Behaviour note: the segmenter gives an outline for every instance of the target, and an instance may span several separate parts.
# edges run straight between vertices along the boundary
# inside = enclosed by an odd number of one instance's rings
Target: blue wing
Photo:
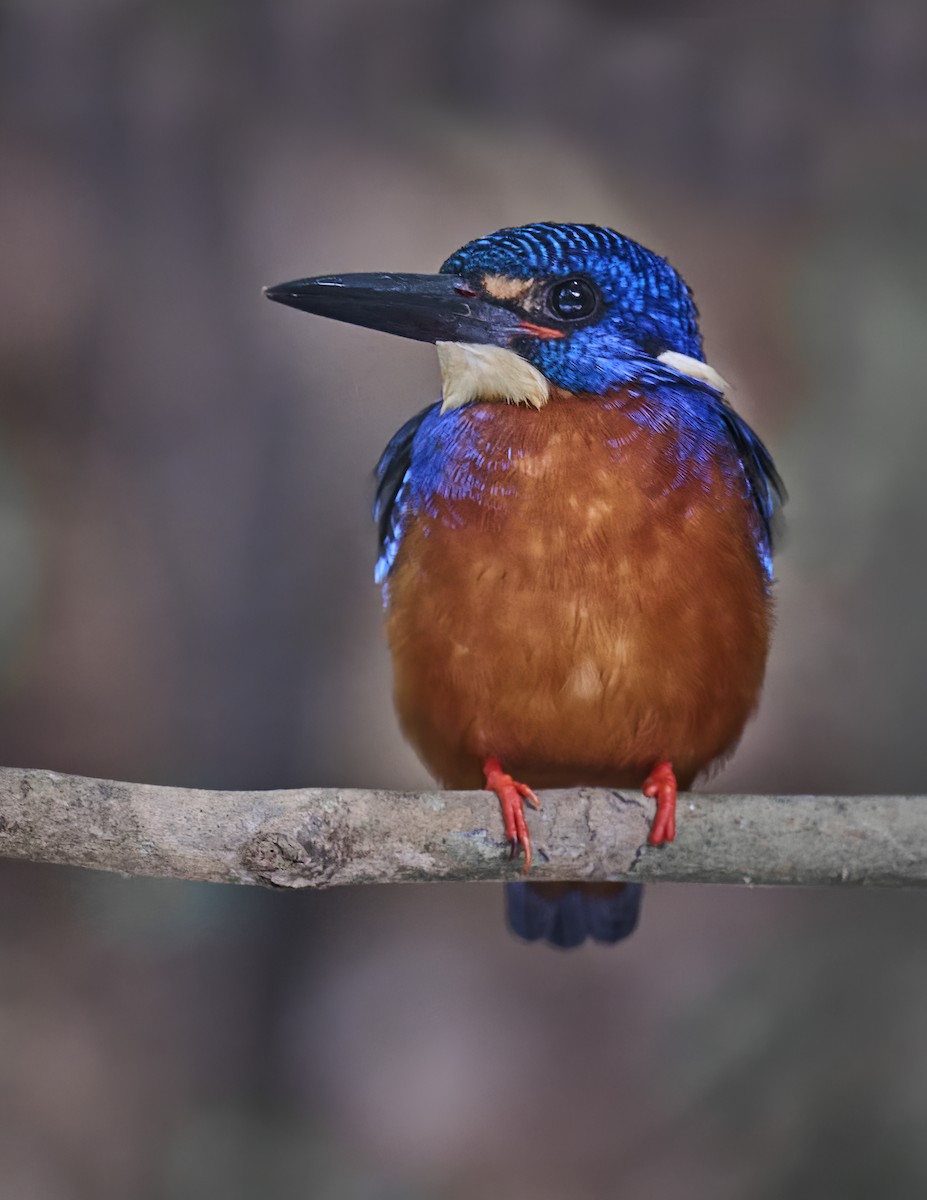
[[[402,495],[412,461],[414,439],[423,421],[441,407],[438,401],[423,409],[409,420],[393,435],[378,461],[375,472],[377,484],[373,515],[378,526],[379,554],[375,574],[376,583],[382,583],[392,567],[402,535]]]
[[[772,570],[771,557],[775,549],[780,524],[777,518],[786,499],[786,491],[768,450],[752,428],[729,407],[725,406],[720,413],[728,435],[738,454],[751,498],[759,516],[765,543],[763,557],[767,573],[771,578]]]

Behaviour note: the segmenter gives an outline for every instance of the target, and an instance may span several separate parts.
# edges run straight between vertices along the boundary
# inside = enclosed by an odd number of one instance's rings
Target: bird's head
[[[643,378],[676,384],[690,379],[723,393],[724,381],[704,361],[697,311],[685,281],[666,260],[614,231],[593,225],[540,223],[502,230],[470,242],[448,258],[436,276],[392,274],[330,276],[298,280],[268,288],[268,298],[314,313],[436,344],[442,371],[445,409],[480,400],[497,400],[541,406],[549,399],[552,386],[573,393],[606,394]]]

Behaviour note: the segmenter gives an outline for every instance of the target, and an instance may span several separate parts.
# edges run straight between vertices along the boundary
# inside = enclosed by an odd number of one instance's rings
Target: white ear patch
[[[513,351],[499,346],[439,341],[436,345],[442,377],[443,411],[460,407],[472,401],[497,401],[513,403],[526,403],[539,410],[547,401],[549,396],[549,382],[537,369]]]
[[[665,364],[681,374],[705,383],[725,397],[731,390],[730,385],[711,366],[692,357],[673,351],[666,351],[657,356],[657,361]]]

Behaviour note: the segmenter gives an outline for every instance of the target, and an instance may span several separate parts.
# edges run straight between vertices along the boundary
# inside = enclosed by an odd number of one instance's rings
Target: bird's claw
[[[491,758],[486,760],[483,767],[487,790],[494,791],[500,801],[506,836],[511,848],[510,858],[515,858],[520,848],[524,849],[525,858],[524,873],[529,872],[532,861],[532,850],[531,841],[524,814],[524,800],[537,810],[541,807],[540,802],[530,786],[515,780],[503,770],[499,759]]]
[[[648,840],[651,845],[657,846],[675,840],[676,824],[675,819],[677,792],[677,784],[671,762],[665,760],[656,764],[645,781],[642,790],[645,796],[656,799],[657,805]]]

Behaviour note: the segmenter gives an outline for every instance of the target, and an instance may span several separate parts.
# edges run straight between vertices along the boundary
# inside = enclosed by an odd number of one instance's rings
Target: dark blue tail
[[[507,913],[510,928],[518,936],[529,941],[544,940],[563,949],[581,945],[587,938],[606,943],[613,943],[629,936],[637,926],[643,888],[641,884],[514,883],[506,885]]]

